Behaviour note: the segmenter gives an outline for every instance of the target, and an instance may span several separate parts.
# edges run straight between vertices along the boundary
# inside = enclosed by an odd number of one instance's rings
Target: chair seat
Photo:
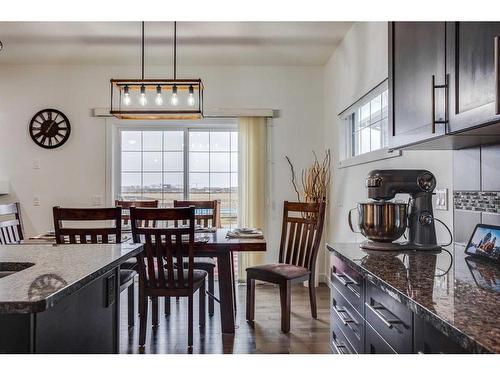
[[[251,267],[246,269],[248,275],[254,278],[263,278],[263,281],[271,281],[275,279],[291,280],[304,277],[309,275],[310,271],[306,268],[298,266],[288,264],[280,263],[276,263],[272,264],[268,264]]]
[[[204,281],[208,274],[206,271],[202,270],[194,269],[193,272],[193,284],[198,284]],[[184,287],[188,287],[188,271],[184,269],[183,273]],[[178,287],[177,283],[178,279],[178,271],[174,269],[174,279],[175,287]],[[165,279],[167,282],[168,278],[168,271],[164,270]],[[156,275],[157,275],[157,271],[155,271]]]
[[[137,272],[133,270],[121,269],[120,272],[120,285],[122,285],[133,279],[137,274]]]
[[[194,257],[194,267],[197,268],[205,269],[207,267],[215,267],[216,265],[215,259],[210,257]],[[188,263],[188,259],[186,256],[184,259],[184,266],[187,267]]]

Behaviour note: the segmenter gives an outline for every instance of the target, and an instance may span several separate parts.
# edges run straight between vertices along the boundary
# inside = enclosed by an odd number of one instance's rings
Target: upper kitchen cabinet
[[[446,26],[444,22],[390,22],[389,27],[389,67],[390,115],[389,119],[390,127],[389,148],[395,148],[428,140],[445,134],[445,104],[446,62],[445,58],[446,48]]]
[[[449,131],[454,132],[472,128],[491,123],[500,121],[500,93],[499,72],[500,22],[447,22],[447,71],[449,75],[450,92]]]

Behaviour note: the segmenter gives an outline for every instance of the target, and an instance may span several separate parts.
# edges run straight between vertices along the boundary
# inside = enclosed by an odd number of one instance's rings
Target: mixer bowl
[[[367,239],[378,242],[393,242],[403,235],[407,227],[407,223],[408,207],[406,203],[398,203],[379,201],[373,201],[375,202],[359,203],[356,208],[358,213],[358,226],[361,232]],[[352,224],[350,211],[349,216],[349,225],[354,232]]]

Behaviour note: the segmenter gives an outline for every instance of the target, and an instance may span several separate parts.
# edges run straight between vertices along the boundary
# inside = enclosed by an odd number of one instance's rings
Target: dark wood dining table
[[[233,287],[233,279],[231,263],[232,259],[231,252],[261,252],[266,251],[267,245],[265,239],[247,238],[227,238],[228,229],[217,229],[214,233],[196,233],[196,236],[202,236],[208,238],[208,241],[195,242],[194,248],[195,252],[195,257],[207,257],[216,258],[217,262],[221,323],[221,328],[223,334],[235,334],[235,313],[232,289]],[[55,243],[55,236],[52,240],[48,235],[41,235],[22,242],[29,244],[30,243]],[[131,241],[131,233],[123,232],[123,241]]]
[[[231,263],[231,252],[259,252],[266,251],[267,245],[265,239],[245,238],[227,238],[228,229],[217,229],[216,233],[203,233],[210,239],[206,242],[195,242],[195,257],[212,257],[217,259],[218,276],[220,307],[222,333],[234,334],[235,330],[235,314],[232,287],[233,279]]]

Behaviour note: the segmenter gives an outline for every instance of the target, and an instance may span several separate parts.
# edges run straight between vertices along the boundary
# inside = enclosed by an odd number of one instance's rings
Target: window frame
[[[388,92],[387,101],[390,95],[388,88],[388,80],[385,79],[374,87],[345,109],[338,114],[339,128],[339,139],[344,141],[339,143],[340,149],[339,168],[343,168],[355,165],[363,164],[379,160],[400,156],[403,154],[400,150],[390,151],[387,145],[379,148],[355,155],[354,154],[355,143],[354,138],[356,134],[354,127],[356,113],[361,111],[364,106],[369,103],[378,96],[382,96],[385,90]],[[377,123],[383,124],[383,120],[387,118],[386,123],[387,129],[386,129],[388,137],[386,141],[388,144],[389,136],[389,125],[388,116],[390,109],[387,102],[387,117],[383,116],[382,111],[383,107],[381,102],[381,116],[379,120],[372,122],[370,117],[369,124],[365,127],[359,127],[358,132],[366,128],[371,130],[372,125]],[[370,140],[370,149],[371,147],[371,138]]]
[[[110,196],[107,200],[113,205],[116,197],[121,196],[122,152],[121,146],[122,132],[125,131],[182,131],[184,134],[183,163],[183,182],[184,186],[183,193],[183,199],[189,199],[189,135],[190,131],[203,132],[238,132],[237,118],[221,118],[219,119],[205,119],[198,122],[194,121],[190,121],[185,125],[179,125],[179,122],[160,122],[146,125],[141,121],[127,122],[120,121],[112,124],[112,148],[110,164],[112,182],[110,192]],[[238,187],[239,189],[240,175],[240,168],[238,167]],[[240,165],[239,150],[238,146],[238,166]],[[239,207],[237,207],[238,221],[239,219]],[[230,175],[235,172],[227,171]],[[226,152],[231,153],[231,150]]]

